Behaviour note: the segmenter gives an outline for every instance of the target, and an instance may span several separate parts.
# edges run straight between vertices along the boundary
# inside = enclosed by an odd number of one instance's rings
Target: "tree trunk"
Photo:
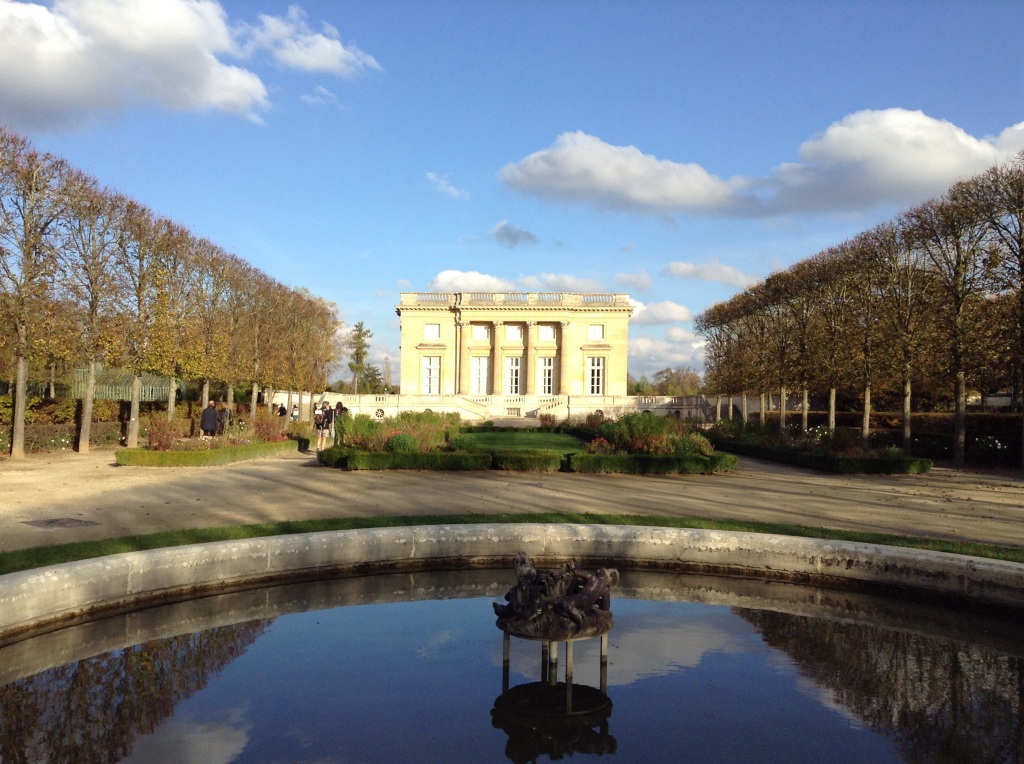
[[[28,359],[19,353],[16,360],[15,390],[10,459],[15,460],[25,459],[25,423],[27,408]]]
[[[204,379],[203,382],[200,398],[200,407],[201,409],[207,406],[208,404],[210,392],[210,384],[209,379]]]
[[[297,391],[298,400],[299,420],[304,422],[304,405],[303,400],[304,396],[302,391]]]
[[[254,381],[252,384],[251,395],[251,415],[255,417],[258,407],[258,383]]]
[[[721,413],[722,395],[716,395],[715,416],[715,422],[717,423],[721,421]]]
[[[733,396],[730,394],[727,398],[727,418],[730,422],[733,418]]]
[[[176,377],[172,375],[168,377],[169,388],[167,406],[167,418],[169,422],[174,420],[177,386]]]
[[[138,446],[138,440],[140,424],[139,420],[140,414],[140,404],[142,381],[141,375],[136,374],[133,378],[131,392],[130,413],[130,417],[126,439],[126,446],[130,448],[134,448]]]
[[[78,453],[83,454],[89,453],[90,448],[91,428],[95,394],[96,358],[91,358],[88,365],[85,394],[82,400],[82,406],[80,428],[78,444]]]
[[[49,367],[48,392],[48,398],[52,399],[56,398],[55,380],[56,374],[56,364],[51,363]]]
[[[234,413],[234,391],[233,384],[228,383],[227,388],[226,401],[228,409]]]
[[[802,391],[801,426],[802,432],[805,433],[808,431],[809,407],[809,391],[805,384]]]
[[[830,434],[834,433],[836,426],[836,403],[837,389],[833,385],[829,390],[828,430]]]
[[[908,367],[905,371],[904,382],[903,407],[902,438],[902,445],[904,450],[908,455],[912,453],[912,414],[911,410],[912,396],[912,385]]]
[[[759,396],[759,419],[761,427],[765,426],[767,413],[766,408],[766,396],[762,391]]]
[[[955,384],[954,447],[953,456],[955,466],[962,468],[965,463],[966,425],[966,383],[965,374],[962,370],[957,372]]]
[[[785,385],[780,386],[779,431],[784,432],[786,424],[787,402],[787,391]]]
[[[748,402],[748,398],[745,390],[742,394],[741,412],[742,422],[745,426],[748,422],[749,417]]]
[[[871,396],[871,387],[870,383],[866,383],[864,389],[864,401],[861,437],[863,445],[867,448],[870,435]]]

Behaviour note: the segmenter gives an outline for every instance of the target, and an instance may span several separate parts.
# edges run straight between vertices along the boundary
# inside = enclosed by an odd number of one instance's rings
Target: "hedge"
[[[564,458],[562,454],[556,451],[545,449],[499,449],[491,452],[492,456],[492,461],[491,465],[494,469],[512,471],[532,471],[551,472],[558,471],[563,467]]]
[[[929,472],[933,464],[930,459],[896,455],[890,456],[843,456],[831,454],[823,454],[800,450],[765,446],[734,441],[715,440],[715,447],[728,452],[825,471],[844,474],[923,474]]]
[[[483,470],[491,468],[492,455],[487,452],[476,453],[460,452],[378,452],[351,450],[335,446],[322,451],[316,456],[321,465],[351,470],[424,469],[446,471]]]
[[[158,466],[162,467],[205,466],[220,465],[270,456],[297,450],[302,444],[295,440],[253,443],[246,445],[230,446],[192,451],[153,451],[143,448],[121,449],[115,452],[115,460],[119,466]]]
[[[685,474],[710,473],[715,469],[726,470],[735,468],[735,463],[726,458],[718,457],[714,459],[701,455],[690,455],[679,457],[672,455],[591,454],[577,453],[570,456],[569,460],[571,470],[575,472],[588,473],[664,474]]]

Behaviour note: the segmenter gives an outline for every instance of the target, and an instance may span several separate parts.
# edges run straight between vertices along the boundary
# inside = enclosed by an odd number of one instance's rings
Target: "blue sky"
[[[691,317],[754,281],[847,238],[1024,149],[1024,59],[1019,48],[1023,2],[436,2],[426,0],[293,3],[240,0],[69,0],[41,3],[0,1],[0,120],[36,143],[288,284],[335,301],[348,325],[362,320],[373,332],[371,361],[390,357],[397,378],[399,334],[394,307],[401,291],[626,291],[638,304],[630,330],[631,373],[703,363]]]

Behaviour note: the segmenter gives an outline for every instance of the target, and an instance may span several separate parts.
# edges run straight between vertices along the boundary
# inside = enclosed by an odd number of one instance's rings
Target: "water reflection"
[[[782,584],[678,575],[625,573],[616,593],[605,694],[596,644],[577,643],[573,707],[585,711],[574,730],[528,720],[529,709],[564,702],[564,685],[542,681],[537,651],[512,651],[510,698],[502,686],[502,634],[494,626],[490,602],[508,588],[505,570],[326,581],[226,595],[90,623],[0,648],[0,762],[191,762],[527,761],[567,755],[629,761],[1023,762],[1024,643],[1018,624],[914,604]],[[525,701],[539,684],[550,697]]]

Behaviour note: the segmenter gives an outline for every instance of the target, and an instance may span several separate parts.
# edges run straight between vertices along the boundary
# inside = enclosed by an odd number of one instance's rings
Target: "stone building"
[[[427,293],[402,293],[397,312],[401,320],[401,389],[403,395],[480,397],[484,396],[519,397],[524,407],[534,408],[552,396],[616,397],[626,395],[628,322],[633,309],[627,294],[534,293]]]

